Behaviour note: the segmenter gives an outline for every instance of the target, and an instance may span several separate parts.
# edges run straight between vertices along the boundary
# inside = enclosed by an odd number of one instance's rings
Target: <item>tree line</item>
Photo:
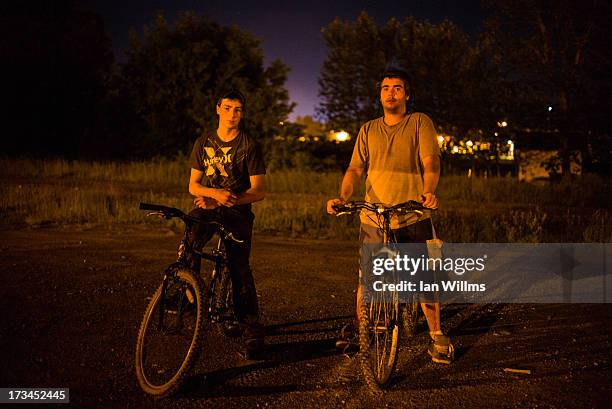
[[[101,17],[71,1],[60,0],[53,2],[41,1],[7,7],[1,19],[2,41],[1,52],[9,73],[2,78],[4,111],[7,115],[3,139],[5,152],[9,154],[50,155],[96,159],[139,158],[174,155],[189,152],[196,137],[203,131],[216,128],[216,103],[219,95],[231,88],[239,88],[247,97],[247,106],[244,124],[251,134],[266,144],[282,131],[281,124],[294,107],[284,86],[289,68],[278,59],[264,67],[264,57],[259,40],[235,27],[223,27],[206,17],[189,12],[181,13],[174,22],[169,22],[161,13],[145,27],[141,36],[132,29],[124,63],[116,62]]]
[[[362,13],[353,22],[337,19],[324,28],[323,35],[329,51],[321,71],[319,82],[321,102],[319,113],[332,128],[348,130],[355,135],[363,122],[381,115],[377,85],[380,73],[387,67],[402,68],[412,76],[412,108],[431,115],[439,128],[445,133],[479,137],[502,132],[498,123],[505,122],[510,125],[503,131],[504,135],[534,148],[549,141],[542,142],[542,134],[559,150],[552,166],[559,171],[568,171],[571,157],[579,151],[584,171],[609,172],[612,143],[610,130],[611,94],[610,70],[612,61],[606,41],[609,37],[610,5],[601,1],[487,0],[482,3],[488,13],[481,32],[474,40],[470,38],[449,19],[436,24],[407,17],[402,20],[392,19],[380,26],[366,13]]]
[[[101,17],[70,0],[11,2],[2,5],[0,50],[6,73],[2,78],[4,123],[3,150],[9,154],[50,155],[99,159],[136,158],[187,153],[198,133],[216,126],[215,102],[222,90],[233,86],[244,91],[248,101],[245,126],[262,143],[271,163],[277,167],[330,168],[344,162],[351,149],[322,140],[311,144],[297,142],[306,126],[286,121],[294,106],[284,85],[290,68],[279,59],[266,66],[260,41],[236,27],[224,27],[203,16],[184,11],[171,23],[161,13],[146,26],[140,36],[132,30],[124,61],[116,61]],[[558,166],[567,170],[571,153],[580,150],[584,169],[605,173],[610,161],[610,54],[608,49],[610,6],[601,1],[484,0],[488,16],[479,35],[472,39],[449,19],[436,24],[411,17],[394,18],[381,25],[364,12],[353,21],[334,20],[321,31],[329,52],[319,75],[320,106],[317,113],[329,129],[344,129],[355,135],[362,123],[381,114],[376,84],[379,74],[389,65],[406,69],[412,76],[412,108],[430,114],[443,133],[489,135],[498,130],[498,121],[505,120],[511,125],[504,131],[520,142],[530,143],[526,129],[550,132],[559,151]]]

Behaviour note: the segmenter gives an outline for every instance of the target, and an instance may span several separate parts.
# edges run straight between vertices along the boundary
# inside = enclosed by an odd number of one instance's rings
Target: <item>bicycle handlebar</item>
[[[183,212],[179,209],[161,205],[145,203],[141,202],[139,206],[139,210],[147,210],[152,211],[156,213],[161,213],[165,218],[169,219],[173,217],[183,218],[188,216]]]
[[[361,201],[352,201],[339,205],[333,205],[332,208],[337,212],[336,215],[340,215],[356,213],[362,210],[368,210],[381,215],[396,213],[400,214],[405,213],[421,213],[425,210],[438,210],[425,207],[419,202],[412,200],[392,206],[388,206],[381,203],[372,203]]]
[[[152,212],[147,215],[157,215],[169,219],[175,217],[182,219],[186,224],[203,222],[201,219],[188,215],[179,209],[162,205],[145,203],[139,203],[139,210],[148,210]],[[238,243],[243,243],[244,241],[237,238],[220,223],[215,221],[205,221],[205,223],[214,224],[221,235],[226,239],[228,239]]]

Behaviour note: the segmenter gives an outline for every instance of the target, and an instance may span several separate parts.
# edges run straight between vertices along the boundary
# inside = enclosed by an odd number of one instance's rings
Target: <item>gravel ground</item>
[[[350,320],[354,296],[357,242],[315,241],[256,235],[253,250],[253,267],[268,337],[264,361],[243,361],[238,355],[239,341],[222,338],[215,329],[207,332],[204,351],[187,385],[177,396],[162,400],[151,399],[137,387],[133,364],[135,338],[148,298],[160,282],[162,269],[173,260],[180,236],[170,230],[124,226],[111,229],[60,227],[1,231],[0,254],[0,306],[3,312],[0,319],[0,387],[70,387],[71,406],[81,408],[199,408],[310,407],[314,408],[417,407],[477,408],[482,407],[605,407],[612,396],[611,365],[612,305],[507,305],[448,305],[443,312],[443,325],[455,341],[457,361],[448,366],[431,363],[425,351],[427,339],[423,322],[418,337],[402,344],[395,379],[383,396],[372,396],[362,381],[355,357],[341,354],[333,347],[339,328]],[[504,373],[506,367],[531,370],[531,374]]]

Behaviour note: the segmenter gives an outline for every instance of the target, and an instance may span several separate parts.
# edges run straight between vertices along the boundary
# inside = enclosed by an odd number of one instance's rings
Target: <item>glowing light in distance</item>
[[[350,139],[350,135],[345,131],[340,131],[335,134],[335,137],[337,141],[342,142],[348,141]]]

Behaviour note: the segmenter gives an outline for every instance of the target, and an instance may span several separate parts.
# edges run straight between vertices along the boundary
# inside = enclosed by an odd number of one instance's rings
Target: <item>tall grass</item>
[[[114,223],[163,223],[145,218],[144,212],[138,210],[138,202],[162,203],[189,211],[193,201],[187,192],[189,169],[186,159],[104,163],[60,160],[5,159],[0,159],[0,224],[12,224],[89,223],[106,225]],[[441,178],[439,193],[442,205],[435,217],[443,240],[454,242],[610,242],[612,238],[612,217],[609,207],[612,200],[609,180],[595,177],[585,177],[553,184],[536,185],[524,183],[509,178],[469,179],[458,175]],[[342,175],[338,173],[323,173],[288,171],[276,171],[265,176],[268,194],[265,201],[254,204],[255,230],[299,237],[326,238],[357,238],[359,222],[354,218],[339,218],[328,216],[324,210],[326,199],[336,196]],[[178,228],[179,222],[166,223]]]

